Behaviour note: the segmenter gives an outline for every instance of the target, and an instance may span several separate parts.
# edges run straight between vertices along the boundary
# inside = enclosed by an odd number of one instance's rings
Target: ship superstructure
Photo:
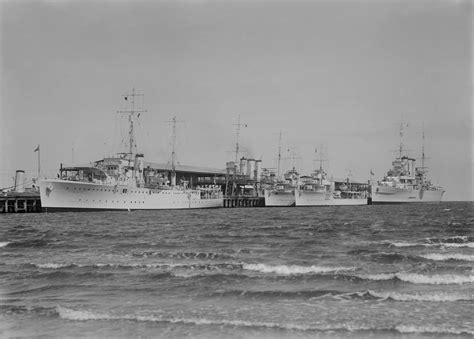
[[[323,146],[319,147],[319,168],[313,171],[310,176],[304,176],[300,177],[300,182],[295,192],[295,206],[322,206],[345,205],[367,205],[367,190],[361,189],[364,185],[352,183],[347,179],[347,183],[343,181],[335,181],[328,178],[328,174],[323,168],[322,164],[324,160],[322,154]]]
[[[392,167],[381,180],[371,185],[371,195],[373,204],[386,203],[401,203],[424,202],[440,202],[445,191],[442,187],[433,185],[427,176],[428,170],[425,166],[424,135],[423,131],[422,156],[422,167],[415,167],[415,159],[406,155],[403,146],[403,128],[405,124],[400,125],[400,144],[397,157],[392,162]]]
[[[277,179],[272,183],[271,183],[264,188],[265,206],[295,206],[295,190],[298,184],[299,178],[299,173],[293,168],[284,174],[283,179]]]
[[[145,166],[144,155],[136,152],[136,144],[134,132],[134,124],[135,120],[143,110],[135,110],[135,97],[139,95],[133,89],[132,93],[124,96],[125,100],[129,101],[131,105],[130,110],[117,112],[128,114],[129,125],[127,150],[115,157],[105,158],[86,166],[61,167],[57,179],[41,179],[39,183],[42,207],[47,210],[117,210],[211,208],[223,207],[223,199],[220,187],[211,185],[194,189],[189,188],[187,182],[176,184],[175,159],[175,142],[173,141],[171,173],[161,172]],[[176,119],[173,119],[173,138],[175,138],[175,127]]]
[[[269,180],[265,180],[264,190],[265,206],[280,207],[284,206],[288,207],[295,206],[295,190],[299,181],[299,175],[294,166],[281,177],[280,173],[281,167],[281,148],[282,130],[279,134],[278,156],[277,175],[272,175]]]

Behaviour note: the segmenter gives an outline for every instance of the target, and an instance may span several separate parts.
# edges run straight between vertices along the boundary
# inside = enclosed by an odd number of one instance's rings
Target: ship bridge
[[[175,169],[177,182],[181,181],[185,181],[189,183],[190,187],[194,187],[198,185],[206,185],[210,184],[225,185],[226,181],[226,170],[208,167],[194,166],[176,164]],[[172,166],[170,163],[163,163],[145,162],[145,172],[151,171],[164,172],[169,172],[168,176],[171,176]]]

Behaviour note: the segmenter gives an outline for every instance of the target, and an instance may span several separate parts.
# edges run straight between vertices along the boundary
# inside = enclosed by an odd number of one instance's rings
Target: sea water
[[[474,260],[473,203],[445,203],[436,204],[284,208],[246,208],[199,210],[19,214],[0,215],[0,337],[96,337],[231,338],[382,337],[470,337],[474,335],[474,277],[472,266]]]

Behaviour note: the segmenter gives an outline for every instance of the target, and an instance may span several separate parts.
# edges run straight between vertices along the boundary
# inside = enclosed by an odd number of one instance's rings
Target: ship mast
[[[399,153],[399,158],[403,157],[402,156],[403,150],[403,127],[404,123],[402,121],[400,124],[400,130],[399,134],[400,136]]]
[[[423,125],[422,136],[422,155],[421,162],[422,160],[421,174],[422,172],[421,179],[421,183],[422,187],[424,185],[425,173],[425,138],[424,127]]]
[[[282,131],[280,130],[279,134],[279,138],[278,155],[278,159],[277,174],[277,178],[280,178],[280,174],[281,158],[281,147]]]
[[[324,154],[324,151],[323,144],[320,144],[319,148],[319,159],[315,159],[314,161],[319,161],[319,171],[322,172],[323,170],[323,165],[322,167],[323,161],[327,161],[329,159],[325,159],[323,158]],[[317,153],[318,151],[317,147],[315,150],[315,153]]]
[[[174,116],[171,121],[167,121],[172,124],[172,142],[171,163],[171,185],[172,187],[176,186],[176,135],[176,123],[181,121],[176,120],[176,116]]]
[[[238,116],[238,122],[237,124],[233,124],[237,126],[236,131],[236,139],[235,158],[235,163],[237,164],[239,160],[238,158],[239,150],[239,146],[240,130],[240,126],[247,127],[247,124],[241,123],[240,120],[240,113]]]
[[[147,111],[142,109],[140,110],[135,110],[135,97],[143,97],[144,95],[135,92],[135,88],[133,88],[131,93],[123,95],[124,100],[130,103],[130,110],[117,111],[117,113],[121,113],[128,114],[129,122],[129,130],[128,134],[129,138],[128,148],[128,153],[123,153],[127,155],[129,161],[133,159],[133,155],[136,154],[137,149],[135,136],[134,131],[134,119],[136,114],[138,119],[139,115]]]

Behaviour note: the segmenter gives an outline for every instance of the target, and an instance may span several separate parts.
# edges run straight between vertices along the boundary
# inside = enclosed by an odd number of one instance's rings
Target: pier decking
[[[225,197],[223,201],[223,207],[225,208],[246,207],[264,207],[265,205],[265,201],[264,197]]]
[[[39,193],[27,192],[20,193],[18,192],[10,192],[0,196],[0,213],[36,213],[41,212],[41,204],[40,197]]]

